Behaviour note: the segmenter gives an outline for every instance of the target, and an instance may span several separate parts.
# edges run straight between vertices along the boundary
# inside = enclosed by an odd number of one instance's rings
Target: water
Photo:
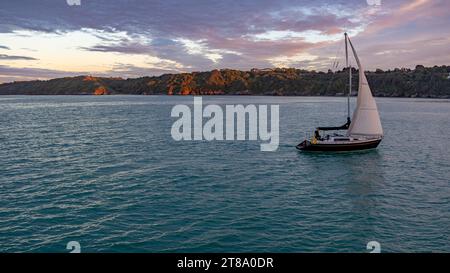
[[[170,129],[174,120],[169,116],[172,106],[179,103],[192,104],[192,97],[142,96],[7,96],[0,99],[0,252],[67,252],[66,245],[71,240],[79,241],[84,252],[366,252],[366,243],[373,240],[380,242],[382,252],[450,252],[450,136],[450,100],[377,99],[385,132],[385,138],[378,149],[364,152],[338,153],[300,153],[293,147],[317,125],[337,125],[345,122],[345,98],[261,97],[203,97],[204,103],[228,104],[241,103],[280,103],[280,146],[277,152],[260,152],[260,142],[176,142],[171,138]]]

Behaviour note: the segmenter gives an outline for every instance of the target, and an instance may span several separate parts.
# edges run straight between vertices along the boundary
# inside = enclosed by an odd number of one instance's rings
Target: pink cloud
[[[390,28],[400,27],[411,22],[415,22],[420,23],[426,20],[429,20],[436,17],[446,16],[450,16],[450,1],[434,0],[436,1],[426,0],[415,0],[396,7],[389,7],[391,11],[386,14],[382,14],[381,16],[374,15],[375,19],[368,27],[365,32],[365,34],[370,34]]]

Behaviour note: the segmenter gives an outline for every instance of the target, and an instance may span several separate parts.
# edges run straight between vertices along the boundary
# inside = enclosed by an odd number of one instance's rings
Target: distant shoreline
[[[348,86],[348,70],[321,72],[289,68],[275,68],[273,69],[254,69],[246,71],[226,69],[203,72],[197,72],[174,74],[166,74],[158,76],[125,79],[121,78],[85,76],[58,78],[44,81],[38,80],[7,83],[0,84],[0,95],[153,95],[212,95],[287,96],[321,96],[344,97]],[[373,72],[365,72],[374,97],[388,97],[450,99],[450,66],[442,66],[426,67],[419,65],[414,69],[397,69],[384,71],[379,69]],[[356,94],[358,78],[357,70],[353,68],[354,83],[352,92]]]
[[[231,94],[219,95],[178,95],[156,94],[147,95],[139,94],[115,94],[100,96],[88,94],[65,94],[59,95],[37,94],[28,95],[24,94],[10,94],[4,95],[0,94],[0,97],[12,97],[16,96],[31,97],[48,97],[53,96],[62,97],[66,96],[95,97],[104,97],[133,96],[137,97],[140,96],[146,96],[150,97],[154,96],[175,97],[192,97],[196,96],[215,97],[296,97],[315,98],[313,97],[322,98],[346,98],[346,96],[339,96],[317,95],[306,95],[302,96],[298,95],[281,95],[283,96],[275,95],[235,95]],[[412,99],[435,100],[450,100],[450,97],[389,97],[385,96],[377,97],[374,98],[404,99]],[[352,95],[351,98],[356,98],[357,96]]]

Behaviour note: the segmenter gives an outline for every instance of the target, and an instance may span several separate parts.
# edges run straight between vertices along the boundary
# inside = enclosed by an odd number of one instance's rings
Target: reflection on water
[[[3,169],[0,173],[0,251],[48,251],[65,252],[66,243],[73,240],[81,242],[83,251],[135,252],[186,251],[209,252],[350,252],[366,252],[366,243],[373,240],[380,242],[382,251],[449,251],[450,171],[449,138],[441,137],[450,134],[449,116],[450,104],[442,101],[378,99],[385,136],[377,150],[331,153],[316,152],[304,153],[294,149],[304,135],[317,125],[341,124],[345,119],[345,98],[253,97],[206,96],[203,103],[228,104],[246,103],[280,104],[280,146],[277,152],[261,152],[257,142],[236,141],[210,142],[175,142],[170,135],[172,106],[179,103],[192,104],[192,97],[142,96],[109,96],[103,97],[81,96],[38,96],[34,97],[13,96],[0,99],[0,165]]]

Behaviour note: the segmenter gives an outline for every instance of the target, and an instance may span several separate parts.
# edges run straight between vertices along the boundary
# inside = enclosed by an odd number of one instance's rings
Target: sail
[[[353,114],[352,120],[350,126],[348,130],[348,135],[360,136],[364,136],[383,137],[383,130],[381,124],[377,107],[375,100],[372,95],[367,79],[364,73],[364,69],[361,64],[354,48],[349,38],[348,39],[358,66],[359,70],[359,87],[358,91],[357,104]]]

